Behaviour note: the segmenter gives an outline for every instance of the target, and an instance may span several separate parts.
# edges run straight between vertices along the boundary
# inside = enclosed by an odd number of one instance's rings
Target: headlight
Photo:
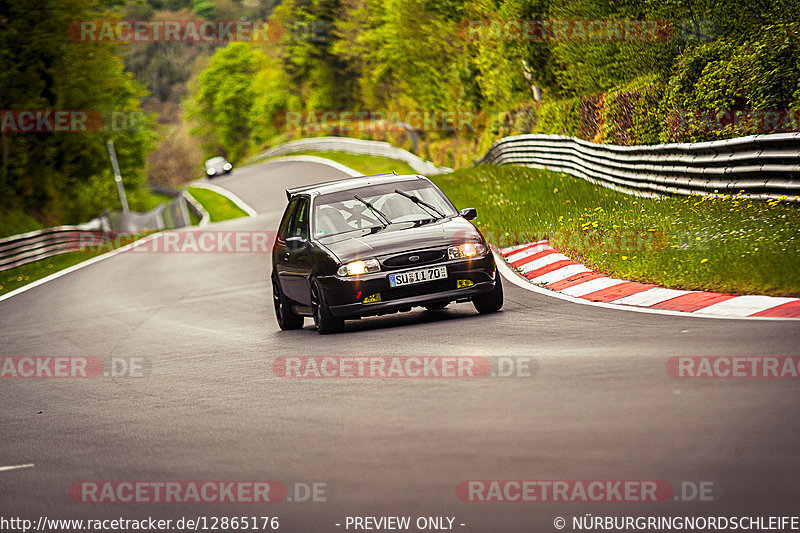
[[[233,166],[229,163],[227,163],[223,166],[224,170],[230,170],[232,167]]]
[[[486,246],[480,243],[466,243],[459,245],[448,247],[448,259],[454,259],[469,258],[482,255],[486,253]]]
[[[210,168],[206,170],[208,175],[212,175],[215,174],[216,170],[214,168]]]
[[[340,267],[336,273],[340,276],[354,276],[367,273],[380,271],[380,265],[377,259],[364,260],[354,261]]]

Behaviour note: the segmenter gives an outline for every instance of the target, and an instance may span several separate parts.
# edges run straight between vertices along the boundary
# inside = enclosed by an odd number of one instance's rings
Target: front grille
[[[382,300],[386,301],[391,300],[395,300],[410,297],[452,290],[456,289],[456,283],[454,279],[445,279],[392,288],[382,291]]]
[[[426,250],[422,251],[407,252],[390,257],[382,261],[383,265],[388,268],[397,268],[420,265],[426,264],[439,261],[445,258],[446,250]],[[409,257],[419,257],[412,262]]]

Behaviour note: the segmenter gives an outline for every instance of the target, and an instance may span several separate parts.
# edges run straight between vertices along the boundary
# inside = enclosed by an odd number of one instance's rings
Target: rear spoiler
[[[389,173],[383,173],[370,175],[358,176],[318,183],[290,188],[285,189],[287,197],[287,200],[291,200],[292,197],[297,194],[308,190],[353,179],[359,179],[369,177],[374,177],[398,175],[396,171],[393,171]]]

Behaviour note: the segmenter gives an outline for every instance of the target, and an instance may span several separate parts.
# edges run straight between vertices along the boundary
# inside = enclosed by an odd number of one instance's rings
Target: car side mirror
[[[467,220],[472,220],[476,218],[477,218],[477,212],[475,208],[465,208],[465,209],[460,210],[459,215]]]
[[[286,238],[286,249],[292,251],[297,251],[303,249],[308,245],[308,241],[305,237],[298,236]]]

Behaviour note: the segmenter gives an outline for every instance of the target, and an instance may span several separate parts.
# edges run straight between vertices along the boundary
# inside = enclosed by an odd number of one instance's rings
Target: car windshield
[[[435,219],[440,217],[429,208],[397,192],[399,190],[432,206],[445,216],[451,216],[457,213],[441,192],[429,183],[422,180],[411,181],[378,185],[323,195],[316,198],[314,204],[314,235],[318,238],[360,230],[378,230],[385,226],[378,214],[365,205],[359,198],[367,202],[383,213],[390,224],[405,223],[418,223]]]
[[[206,161],[206,166],[212,166],[221,164],[225,162],[225,159],[222,157],[216,157],[210,159]]]

